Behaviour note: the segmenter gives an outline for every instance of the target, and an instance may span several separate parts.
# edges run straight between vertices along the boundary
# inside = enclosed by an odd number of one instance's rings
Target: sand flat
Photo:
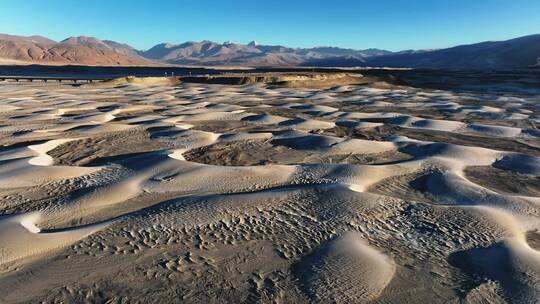
[[[300,78],[282,86],[259,83],[228,85],[171,81],[160,79],[121,81],[77,86],[56,84],[0,82],[0,302],[89,302],[284,303],[477,303],[484,298],[495,303],[531,303],[540,301],[540,254],[537,241],[540,230],[540,136],[537,130],[540,113],[534,95],[449,91],[398,86],[331,82],[333,86],[303,85]]]

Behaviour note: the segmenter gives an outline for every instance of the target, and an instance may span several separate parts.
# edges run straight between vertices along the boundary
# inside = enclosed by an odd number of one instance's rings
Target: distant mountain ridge
[[[113,66],[160,65],[166,64],[200,66],[285,66],[374,67],[393,67],[463,69],[509,69],[519,67],[540,66],[540,34],[521,37],[504,41],[485,42],[442,49],[428,50],[409,50],[398,52],[392,52],[375,48],[360,50],[327,46],[308,48],[294,48],[278,45],[262,45],[254,41],[244,44],[229,42],[219,43],[206,40],[199,42],[190,41],[179,44],[160,43],[145,51],[137,50],[129,45],[118,42],[83,36],[68,38],[59,42],[37,35],[29,37],[0,34],[0,64],[8,64],[12,62],[28,64],[65,64]]]
[[[540,62],[540,34],[536,34],[512,39],[504,41],[490,41],[467,45],[456,46],[449,48],[417,53],[391,54],[383,57],[373,58],[368,63],[374,66],[398,67],[427,68],[466,69],[509,69],[519,67],[539,66]]]
[[[221,44],[214,42],[205,40],[200,42],[186,42],[181,44],[175,45],[168,43],[159,44],[146,51],[138,52],[141,56],[158,61],[174,64],[197,65],[251,65],[274,66],[297,66],[309,61],[342,56],[347,56],[356,58],[362,61],[369,57],[391,54],[391,52],[377,49],[357,50],[334,47],[293,48],[277,45],[261,45],[253,41],[245,45],[230,42],[226,42]]]
[[[126,45],[110,41],[102,41],[96,38],[83,36],[75,37],[71,37],[59,42],[40,36],[27,36],[29,37],[0,34],[0,58],[7,62],[34,64],[65,65],[66,64],[87,65],[110,66],[120,66],[153,65],[157,64],[142,57],[132,48]]]

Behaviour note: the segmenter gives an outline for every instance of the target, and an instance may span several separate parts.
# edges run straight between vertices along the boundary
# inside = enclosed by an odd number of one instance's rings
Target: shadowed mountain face
[[[534,66],[538,66],[540,62],[540,34],[512,39],[507,41],[485,42],[475,44],[458,46],[450,48],[417,53],[413,53],[395,54],[373,58],[368,61],[368,65],[376,66],[399,67],[428,68],[482,69],[496,69]]]
[[[356,50],[333,47],[293,48],[277,45],[260,45],[254,41],[247,44],[239,44],[230,42],[218,43],[206,40],[199,42],[187,42],[180,44],[161,43],[145,51],[137,50],[126,44],[84,36],[70,38],[57,42],[41,36],[33,36],[25,37],[0,34],[0,64],[23,63],[62,65],[69,64],[110,66],[119,65],[126,66],[168,64],[212,66],[227,65],[250,66],[300,66],[355,67],[360,66],[447,69],[508,69],[522,67],[540,66],[540,35],[532,35],[504,41],[479,43],[435,50],[409,50],[398,52],[393,52],[377,49]]]
[[[130,46],[111,41],[102,41],[95,38],[82,36],[78,37],[71,37],[60,42],[56,42],[41,36],[29,36],[29,37],[5,35],[0,35],[0,59],[8,63],[50,64],[55,65],[75,64],[88,65],[105,65],[109,66],[122,65],[148,65],[155,64],[140,56]]]

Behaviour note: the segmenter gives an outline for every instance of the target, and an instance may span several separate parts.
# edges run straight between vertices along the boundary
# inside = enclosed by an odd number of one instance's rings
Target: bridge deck
[[[36,81],[48,82],[49,81],[54,82],[52,81],[61,82],[71,82],[75,83],[80,82],[98,82],[108,80],[111,78],[89,77],[62,77],[30,76],[14,76],[0,75],[0,81],[9,81],[9,80],[18,82],[21,81],[31,82]]]

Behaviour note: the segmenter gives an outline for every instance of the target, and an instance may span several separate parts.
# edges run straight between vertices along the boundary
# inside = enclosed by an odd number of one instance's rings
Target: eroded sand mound
[[[117,78],[110,80],[104,82],[104,83],[112,85],[132,84],[149,85],[172,85],[180,83],[179,79],[174,77],[135,77],[129,76],[127,77]]]
[[[222,75],[189,79],[130,78],[76,87],[53,84],[2,83],[0,92],[0,302],[90,303],[165,302],[200,303],[403,303],[531,303],[540,302],[540,185],[539,98],[535,95],[500,93],[461,93],[405,87],[375,78],[344,74],[307,75]]]
[[[207,76],[185,77],[179,77],[183,82],[194,83],[220,84],[235,85],[243,85],[260,83],[282,87],[299,88],[311,88],[316,89],[338,87],[348,85],[364,85],[368,84],[383,87],[391,87],[399,82],[392,83],[373,76],[368,77],[360,74],[344,73],[308,73],[282,73],[240,74],[213,75]]]

